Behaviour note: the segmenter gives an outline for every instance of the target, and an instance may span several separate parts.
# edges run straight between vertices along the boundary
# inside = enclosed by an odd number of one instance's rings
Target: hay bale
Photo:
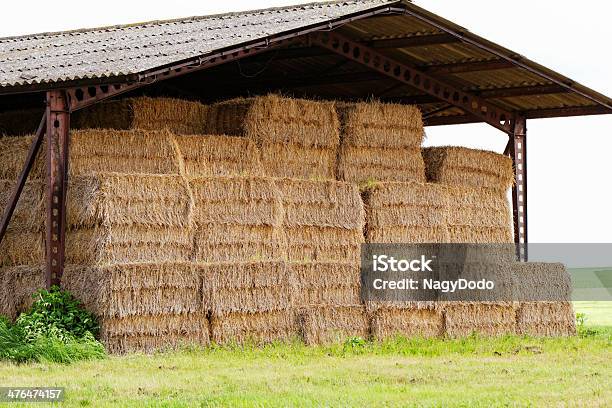
[[[179,174],[179,156],[173,141],[173,136],[167,131],[161,130],[134,130],[89,129],[71,132],[70,160],[69,167],[71,175],[86,175],[103,172],[161,174]]]
[[[194,220],[195,224],[199,226],[210,224],[257,225],[278,226],[282,221],[282,205],[280,193],[273,179],[249,176],[220,176],[218,177],[202,177],[189,179],[189,184],[192,190],[195,203]]]
[[[395,337],[395,336],[433,338],[443,335],[444,331],[444,318],[441,311],[428,308],[414,308],[380,307],[373,313],[372,322],[372,334],[375,339],[382,340]]]
[[[306,147],[321,147],[336,148],[339,144],[339,124],[334,103],[291,98],[273,94],[249,98],[241,98],[225,101],[211,105],[207,115],[207,134],[223,134],[237,136],[246,136],[256,141],[260,146],[264,143],[294,143]]]
[[[6,111],[0,113],[0,136],[4,135],[21,136],[35,133],[40,123],[42,116],[44,113],[44,109],[35,108],[33,109],[23,109]]]
[[[341,180],[360,183],[371,180],[382,181],[425,181],[425,172],[423,159],[420,150],[424,135],[424,131],[421,113],[417,107],[410,105],[388,104],[377,102],[341,104],[338,108],[341,125],[341,145],[338,158],[338,176]]]
[[[198,263],[235,262],[241,261],[245,262],[281,260],[286,258],[287,246],[284,230],[278,226],[258,225],[224,224],[207,224],[197,228],[195,232],[194,251],[193,261]]]
[[[258,176],[263,175],[262,167],[259,159],[260,153],[255,143],[248,138],[223,136],[199,135],[195,136],[178,136],[174,137],[184,164],[184,171],[187,176],[206,176],[251,175]]]
[[[298,316],[300,331],[306,344],[310,345],[319,344],[325,344],[337,342],[344,342],[347,338],[355,336],[361,337],[367,339],[370,335],[370,320],[363,305],[352,305],[332,306],[328,305],[320,306],[316,306],[311,306],[301,309]]]
[[[504,192],[511,187],[514,180],[512,160],[506,156],[488,151],[452,146],[444,147],[431,147],[423,149],[423,155],[425,162],[428,181],[458,186],[463,186],[475,188],[486,188]]]
[[[214,316],[237,312],[244,313],[256,313],[291,309],[293,305],[293,294],[295,290],[295,281],[292,270],[288,268],[285,262],[235,262],[233,263],[219,263],[198,265],[195,267],[201,277],[202,283],[202,305],[204,310],[210,312]]]
[[[494,290],[490,290],[484,289],[458,290],[454,292],[439,292],[438,297],[439,301],[466,302],[494,302],[497,304],[502,304],[506,303],[510,304],[516,300],[516,289],[517,283],[516,276],[509,262],[494,262],[494,260],[486,260],[483,262],[476,262],[468,258],[469,254],[462,256],[457,252],[452,258],[447,255],[439,255],[439,257],[445,257],[444,261],[439,262],[439,279],[445,281],[455,281],[459,279],[463,279],[470,281],[490,280],[494,282],[495,286]]]
[[[9,225],[9,230],[19,232],[32,232],[41,231],[44,226],[44,222],[43,211],[45,206],[44,195],[44,189],[42,181],[34,180],[29,180],[25,184]],[[9,200],[16,185],[16,181],[0,179],[0,213],[3,214],[8,205]]]
[[[104,265],[143,262],[155,263],[168,262],[187,262],[192,259],[194,250],[194,234],[192,229],[188,227],[157,227],[129,225],[114,225],[68,230],[66,237],[66,262],[71,264],[88,265]]]
[[[135,263],[131,264],[92,267],[70,265],[66,266],[62,280],[63,288],[70,291],[92,312],[101,317],[121,317],[139,315],[154,315],[196,313],[201,311],[201,278],[192,263]]]
[[[571,277],[562,263],[521,262],[516,262],[511,265],[512,270],[516,277],[516,299],[522,301],[554,301],[567,302],[571,301],[572,289],[572,284]]]
[[[298,226],[296,227],[284,227],[284,231],[286,235],[286,256],[288,261],[295,262],[305,262],[309,261],[324,262],[338,262],[359,263],[360,259],[361,244],[365,241],[362,230],[357,228],[351,229],[346,229],[338,227]]]
[[[288,265],[295,276],[296,283],[294,303],[297,308],[312,305],[354,305],[361,303],[361,273],[359,265],[353,262],[348,263],[332,262],[293,262]]]
[[[99,103],[78,112],[71,118],[73,128],[77,129],[90,128],[98,128],[122,130],[130,130],[135,129],[152,130],[167,129],[177,134],[204,134],[204,129],[206,118],[207,106],[197,102],[170,98],[159,98],[139,97],[103,102]]]
[[[113,173],[105,174],[101,173],[93,175],[71,178],[67,199],[67,222],[69,226],[87,227],[129,225],[179,227],[188,227],[192,225],[193,205],[193,200],[190,187],[183,177],[170,175],[123,174]]]
[[[509,334],[515,334],[517,330],[516,323],[516,308],[514,304],[507,302],[493,303],[495,302],[446,302],[440,304],[445,316],[445,334],[449,337],[467,337],[474,333],[484,336],[501,336]]]
[[[542,301],[538,302],[521,302],[517,312],[517,334],[541,337],[548,336],[571,336],[576,334],[576,324],[574,310],[571,302],[549,302]]]
[[[448,186],[447,190],[449,198],[448,205],[448,222],[450,238],[449,243],[513,243],[511,213],[508,201],[504,194],[494,190],[455,186]]]
[[[21,313],[27,311],[31,306],[34,301],[33,295],[36,291],[45,287],[44,269],[39,266],[16,266],[0,268],[0,316],[5,316],[13,320]]]
[[[296,324],[295,311],[291,310],[280,310],[250,313],[246,312],[238,312],[214,315],[210,317],[211,338],[212,342],[219,344],[235,343],[239,344],[249,342],[253,342],[257,344],[263,344],[278,341],[286,341],[296,337],[298,333]]]
[[[24,166],[29,150],[34,138],[33,134],[24,136],[10,136],[0,137],[0,179],[16,181],[20,174]],[[45,162],[45,144],[43,143],[35,160],[29,175],[29,180],[40,180],[44,179],[45,171],[46,167]]]
[[[161,335],[142,334],[130,336],[125,336],[121,335],[115,336],[107,336],[101,339],[110,354],[124,354],[129,352],[152,353],[158,351],[164,351],[178,349],[182,347],[201,346],[208,346],[211,340],[203,333],[208,333],[204,331],[200,333],[174,333]]]
[[[445,187],[436,184],[413,182],[404,183],[398,182],[390,182],[386,183],[376,183],[365,189],[362,194],[366,209],[366,242],[373,243],[431,243],[448,242],[447,214],[448,196]]]
[[[282,178],[286,177],[293,178],[320,180],[335,179],[337,150],[325,147],[305,147],[296,143],[263,143],[260,147],[260,158],[262,165],[263,171],[266,176]]]
[[[0,244],[0,266],[15,266],[24,265],[35,266],[43,264],[45,259],[45,253],[44,232],[18,232],[8,231]]]

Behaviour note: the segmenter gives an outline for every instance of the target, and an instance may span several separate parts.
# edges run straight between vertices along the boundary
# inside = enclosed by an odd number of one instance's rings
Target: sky
[[[528,120],[528,230],[530,242],[612,242],[612,157],[612,115]],[[604,94],[612,97],[612,53],[607,51],[612,35],[612,26],[609,22],[612,11],[612,3],[599,0],[583,0],[579,3],[550,0],[515,0],[503,3],[486,0],[415,0],[416,4],[457,23],[473,32],[519,53]],[[187,1],[175,0],[171,2],[108,0],[87,4],[81,0],[4,2],[0,18],[0,36],[7,36],[184,17],[296,4],[304,1],[279,0]],[[426,145],[459,145],[502,152],[507,140],[506,135],[485,124],[428,127]]]

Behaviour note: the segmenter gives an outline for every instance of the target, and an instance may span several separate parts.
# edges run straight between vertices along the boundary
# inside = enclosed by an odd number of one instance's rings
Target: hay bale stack
[[[90,128],[97,128],[121,130],[131,130],[135,129],[152,130],[167,129],[177,134],[203,134],[206,117],[207,106],[197,102],[193,102],[180,99],[139,97],[99,103],[78,112],[71,118],[73,128],[79,129]]]
[[[198,136],[178,136],[174,137],[184,165],[184,171],[187,176],[206,176],[251,175],[263,175],[260,159],[260,154],[255,142],[247,138],[240,137],[222,136],[196,135]]]
[[[34,137],[30,134],[25,136],[10,136],[0,137],[0,179],[16,182],[22,170]],[[44,179],[45,171],[45,146],[43,142],[29,175],[29,180],[40,180]]]
[[[33,295],[37,290],[45,287],[44,270],[38,266],[16,266],[10,267],[0,268],[0,316],[5,316],[13,320],[21,313],[26,311],[34,302]]]
[[[44,236],[44,232],[18,232],[8,231],[0,244],[0,266],[36,266],[44,263],[45,249]]]
[[[174,143],[172,134],[164,130],[123,130],[101,129],[88,129],[72,132],[71,138],[69,171],[73,175],[88,175],[93,173],[106,172],[160,174],[179,174],[179,157]]]
[[[0,113],[0,136],[4,135],[21,136],[35,133],[40,123],[42,116],[44,113],[44,109],[33,108],[35,109],[23,109],[6,111]]]
[[[444,318],[442,312],[431,308],[411,307],[379,307],[373,312],[372,323],[372,334],[375,339],[382,340],[395,337],[395,336],[433,338],[443,335],[444,331]]]
[[[447,217],[448,195],[445,187],[436,184],[413,182],[404,183],[398,182],[391,182],[387,183],[376,183],[363,190],[362,196],[366,207],[366,242],[373,243],[435,243],[448,242],[449,237],[447,223]]]
[[[363,305],[344,305],[340,306],[320,305],[314,305],[300,309],[298,316],[298,320],[301,334],[306,344],[310,345],[343,342],[348,338],[356,336],[366,339],[370,337],[370,319]]]
[[[447,190],[449,198],[448,205],[448,215],[449,243],[513,243],[511,214],[508,201],[504,194],[494,190],[455,186],[448,186]]]
[[[277,341],[286,341],[297,337],[296,319],[294,310],[280,310],[250,313],[237,312],[211,316],[210,323],[211,341],[218,344],[240,344],[247,343],[264,344]]]
[[[510,302],[446,302],[440,305],[443,310],[445,318],[445,334],[449,337],[467,337],[474,333],[484,336],[500,336],[516,333],[516,308],[514,304]]]
[[[522,335],[539,336],[570,336],[576,334],[576,326],[574,310],[571,302],[554,302],[539,301],[535,302],[521,302],[517,312],[517,332]]]
[[[195,262],[222,262],[277,260],[286,258],[285,234],[281,227],[283,215],[281,195],[273,179],[259,177],[219,176],[194,178],[190,180],[195,204],[194,218],[195,232],[195,253],[193,258]]]
[[[45,206],[43,182],[38,180],[28,180],[24,187],[12,217],[8,230],[18,232],[34,232],[41,231],[44,226],[43,210]],[[13,180],[6,180],[0,179],[0,213],[4,213],[17,182]]]
[[[571,277],[562,263],[522,262],[516,262],[511,265],[513,273],[516,277],[516,299],[522,301],[556,301],[567,302],[571,301],[572,287]]]
[[[360,246],[363,241],[363,230],[365,213],[358,189],[354,184],[332,181],[315,181],[291,179],[280,179],[276,182],[281,194],[284,210],[283,228],[286,234],[288,260],[297,262],[314,261],[359,262]]]
[[[207,133],[249,137],[256,142],[261,152],[261,162],[266,175],[276,177],[291,177],[309,179],[335,179],[335,164],[339,142],[339,123],[333,102],[321,102],[281,97],[277,95],[268,95],[259,97],[235,99],[218,103],[211,106],[208,114]]]
[[[424,135],[424,130],[421,113],[416,106],[372,102],[368,103],[342,104],[338,108],[341,125],[341,145],[338,158],[338,179],[346,181],[359,183],[373,180],[378,181],[425,181],[424,164],[420,149]]]
[[[423,149],[423,155],[425,162],[428,181],[458,186],[492,189],[497,191],[504,192],[512,185],[514,178],[512,161],[509,157],[492,152],[453,146],[445,147],[431,147]]]
[[[296,283],[294,303],[297,308],[312,305],[355,305],[361,302],[360,288],[361,284],[361,273],[359,265],[354,262],[343,263],[335,262],[291,262],[290,267],[295,276]]]

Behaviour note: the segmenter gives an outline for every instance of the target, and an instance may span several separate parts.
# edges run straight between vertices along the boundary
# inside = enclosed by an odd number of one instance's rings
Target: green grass
[[[69,366],[53,364],[36,364],[20,365],[0,363],[0,386],[66,386],[66,406],[300,406],[531,406],[536,405],[605,406],[612,398],[612,329],[606,328],[587,338],[543,339],[508,337],[497,339],[472,338],[457,340],[398,339],[382,343],[356,342],[326,347],[307,347],[299,343],[271,345],[263,348],[251,347],[232,347],[184,350],[154,355],[130,355],[99,360],[78,362]]]

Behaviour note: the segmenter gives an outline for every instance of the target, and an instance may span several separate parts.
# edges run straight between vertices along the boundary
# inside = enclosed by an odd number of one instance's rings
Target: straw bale
[[[171,134],[164,130],[135,130],[88,129],[71,132],[71,138],[69,170],[72,175],[87,175],[101,172],[163,174],[179,174],[179,157]]]
[[[0,244],[0,266],[12,266],[27,265],[34,266],[44,264],[45,249],[43,232],[18,232],[8,231]]]
[[[360,257],[361,245],[364,241],[362,229],[358,228],[348,229],[337,227],[299,226],[295,227],[285,227],[284,229],[286,236],[286,255],[288,260],[298,262],[307,261],[330,262],[344,262],[359,263]]]
[[[572,285],[570,274],[566,271],[565,266],[561,263],[521,262],[515,262],[511,266],[517,280],[517,290],[516,299],[524,301],[571,301]]]
[[[114,354],[121,354],[129,352],[136,352],[151,353],[157,351],[171,350],[185,346],[199,345],[200,346],[207,346],[211,343],[206,330],[199,333],[179,333],[165,334],[161,336],[148,334],[125,336],[121,335],[113,336],[108,336],[102,339],[109,353]]]
[[[425,161],[427,177],[429,181],[453,185],[466,186],[476,188],[488,188],[500,191],[505,191],[512,185],[514,178],[512,161],[509,157],[493,152],[454,146],[432,147],[423,149],[423,156]]]
[[[193,192],[195,204],[194,222],[198,225],[215,224],[260,225],[276,226],[281,224],[283,217],[281,195],[273,179],[261,177],[245,176],[218,176],[216,177],[202,177],[190,179],[189,183]]]
[[[100,128],[124,130],[139,129],[150,130],[167,129],[177,134],[203,134],[207,110],[207,106],[197,102],[170,98],[159,98],[139,97],[99,103],[78,112],[72,117],[72,124],[74,128]]]
[[[444,332],[444,318],[442,313],[438,310],[434,310],[430,308],[396,308],[380,307],[373,313],[372,322],[372,334],[375,339],[382,340],[399,335],[407,337],[418,337],[429,338],[442,336]]]
[[[258,148],[252,140],[242,137],[198,135],[194,136],[174,136],[184,164],[186,176],[198,176],[217,175],[221,176],[234,175],[251,175],[260,176],[264,174],[260,161],[260,153]]]
[[[45,206],[43,182],[36,180],[29,180],[25,184],[9,225],[9,231],[26,232],[35,232],[43,229],[44,223],[43,211]],[[12,180],[4,180],[0,179],[0,210],[2,214],[7,207],[11,195],[17,183]]]
[[[67,265],[62,278],[62,285],[84,303],[86,307],[98,316],[111,317],[122,317],[136,315],[172,314],[194,313],[201,311],[201,283],[200,278],[192,263],[135,263],[109,266],[85,266]]]
[[[237,312],[219,315],[212,315],[210,319],[211,335],[212,342],[219,344],[252,342],[259,343],[268,343],[276,341],[283,341],[290,340],[298,335],[295,313],[292,309],[287,310],[279,310],[253,313]]]
[[[306,344],[322,344],[338,342],[344,342],[346,338],[356,336],[364,338],[369,338],[370,334],[370,320],[363,305],[345,305],[339,306],[321,305],[307,307],[300,310],[298,318],[301,333]]]
[[[202,284],[202,303],[204,310],[211,312],[213,316],[239,312],[244,313],[254,313],[270,311],[287,310],[292,308],[293,298],[296,282],[291,269],[287,267],[286,262],[233,262],[231,263],[217,263],[196,265],[196,269],[201,276]]]
[[[226,262],[249,261],[280,260],[286,258],[287,246],[285,231],[279,227],[263,225],[217,224],[206,224],[197,228],[195,233],[194,256],[193,260],[198,263],[205,262]]]
[[[183,177],[170,175],[153,175],[135,174],[101,173],[96,175],[75,177],[71,181],[67,198],[67,222],[69,226],[91,227],[101,225],[105,226],[128,225],[183,227],[191,226],[193,209],[193,198],[188,184]]]
[[[341,124],[343,141],[351,146],[370,147],[403,148],[420,147],[424,137],[424,130],[421,113],[417,106],[412,105],[392,104],[373,101],[374,102],[345,103],[337,105]]]
[[[449,232],[447,226],[431,227],[405,226],[386,226],[381,228],[371,227],[368,226],[366,233],[366,242],[371,243],[442,243],[449,242],[450,238]]]
[[[258,145],[265,143],[292,143],[299,144],[305,147],[321,147],[336,148],[339,144],[339,124],[334,102],[315,101],[283,97],[279,95],[270,94],[251,98],[239,98],[218,103],[211,106],[208,115],[206,133],[245,136],[257,141]]]
[[[131,225],[127,226],[120,225],[108,227],[104,226],[69,230],[66,237],[66,263],[89,265],[102,265],[141,262],[186,262],[191,260],[194,251],[193,230],[187,227],[155,227]]]
[[[32,296],[37,290],[45,287],[44,271],[42,267],[38,266],[16,266],[0,268],[0,315],[5,316],[12,320],[16,318],[20,313],[24,312],[31,306],[34,301]]]
[[[284,226],[304,226],[337,227],[348,229],[362,229],[364,224],[364,209],[357,186],[348,183],[333,181],[317,181],[290,179],[282,179],[277,181],[278,188],[281,192],[283,204],[285,208],[285,217],[283,222]]]
[[[280,178],[285,177],[320,180],[325,179],[335,179],[337,150],[333,148],[321,147],[306,147],[296,143],[283,143],[265,142],[260,144],[260,154],[263,171],[265,175]]]
[[[116,336],[152,335],[162,336],[175,334],[178,335],[188,335],[201,334],[207,338],[208,336],[208,321],[205,313],[189,313],[177,314],[172,313],[168,314],[142,315],[137,315],[121,317],[103,317],[100,322],[102,338]]]
[[[338,159],[338,179],[349,182],[359,183],[371,181],[399,181],[403,182],[412,181],[425,182],[425,170],[420,148],[394,148],[350,146],[343,144],[339,150]]]
[[[570,336],[576,334],[576,326],[574,310],[571,302],[521,302],[517,314],[517,332],[522,335],[538,336]]]
[[[0,136],[0,179],[16,181],[20,174],[23,168],[31,145],[34,138],[33,134],[24,136]],[[29,175],[29,180],[43,180],[45,173],[45,144],[43,142]]]
[[[35,109],[23,109],[6,111],[0,113],[0,136],[5,135],[20,136],[35,133],[41,120],[42,116],[44,113],[44,109],[33,108]]]
[[[516,308],[514,304],[506,302],[497,303],[491,302],[446,302],[439,305],[444,310],[446,335],[449,337],[465,337],[475,333],[485,336],[499,336],[516,333]]]
[[[361,275],[360,266],[355,263],[327,262],[293,262],[288,264],[295,275],[296,283],[296,293],[294,301],[296,307],[301,307],[311,305],[352,305],[359,304],[361,300],[360,292],[361,282]]]
[[[488,289],[459,290],[445,293],[441,291],[438,295],[439,301],[470,302],[495,302],[498,306],[507,303],[509,305],[516,300],[516,289],[517,283],[514,272],[509,262],[494,262],[494,260],[482,262],[475,262],[468,258],[456,256],[460,254],[454,254],[455,258],[439,262],[439,279],[447,281],[455,281],[459,279],[464,279],[471,281],[490,280],[494,282],[495,286],[494,290],[486,290]]]

